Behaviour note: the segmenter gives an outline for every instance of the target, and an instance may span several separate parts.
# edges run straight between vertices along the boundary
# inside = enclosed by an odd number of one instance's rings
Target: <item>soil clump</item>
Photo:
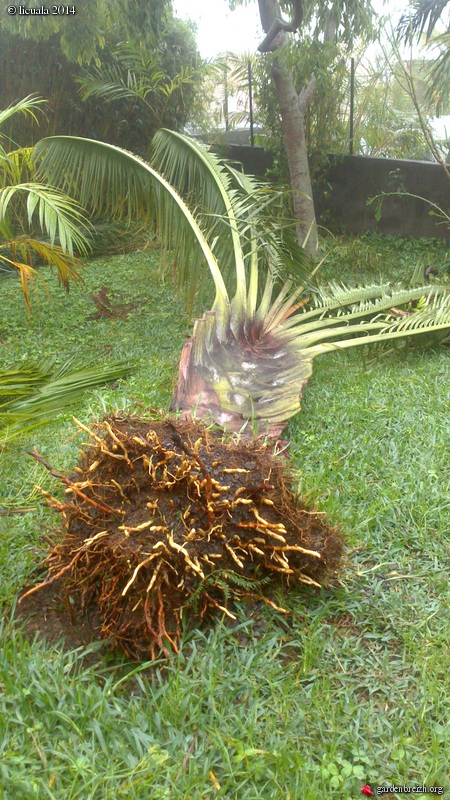
[[[246,597],[261,600],[277,608],[270,595],[275,583],[301,583],[317,588],[336,572],[341,552],[341,533],[326,522],[324,515],[304,506],[293,491],[286,460],[274,455],[272,445],[234,439],[227,441],[214,431],[187,420],[152,420],[113,416],[88,428],[78,423],[91,439],[78,465],[69,477],[56,472],[36,451],[32,454],[64,484],[65,498],[63,502],[45,493],[48,503],[64,517],[59,538],[46,560],[48,578],[24,594],[24,605],[55,584],[72,617],[93,616],[93,630],[134,659],[146,659],[176,651],[184,616],[200,621],[220,612],[234,620],[232,600]]]

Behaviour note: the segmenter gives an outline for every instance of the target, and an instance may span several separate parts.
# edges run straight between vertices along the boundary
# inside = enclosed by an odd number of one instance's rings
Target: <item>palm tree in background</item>
[[[43,263],[56,268],[60,284],[67,290],[71,281],[83,281],[79,272],[81,264],[77,254],[87,254],[89,247],[86,236],[89,224],[78,203],[65,193],[36,177],[34,166],[32,148],[15,148],[0,134],[0,271],[18,271],[26,307],[30,313],[29,284],[38,279],[45,283],[39,271],[39,264]],[[47,361],[13,365],[0,364],[0,443],[3,444],[53,419],[60,412],[79,399],[85,390],[124,376],[131,371],[130,363],[118,362],[100,365],[76,365],[71,361],[59,365]],[[28,97],[0,112],[0,126],[14,115],[29,115],[37,121],[36,112],[42,108],[43,100],[36,98]]]
[[[0,269],[18,270],[26,306],[30,310],[28,286],[35,279],[43,280],[38,271],[33,265],[35,260],[56,267],[59,283],[67,289],[70,281],[81,281],[79,270],[81,263],[77,255],[86,255],[89,249],[87,236],[89,224],[78,203],[66,194],[44,181],[37,181],[32,158],[32,148],[15,148],[13,142],[1,134],[1,126],[12,117],[22,115],[29,116],[37,122],[36,112],[41,110],[45,101],[35,97],[28,97],[0,112]]]

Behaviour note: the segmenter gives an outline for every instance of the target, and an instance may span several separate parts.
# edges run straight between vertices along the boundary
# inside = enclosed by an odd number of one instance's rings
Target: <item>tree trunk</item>
[[[316,84],[314,76],[305,88],[298,96],[293,79],[292,72],[283,65],[278,57],[275,57],[272,74],[282,122],[282,126],[288,162],[298,238],[301,245],[306,241],[305,248],[312,255],[317,254],[317,230],[304,128],[304,116],[315,90]],[[269,31],[275,19],[282,16],[278,0],[258,0],[262,26],[265,32]],[[287,44],[288,33],[281,29],[267,48],[271,50],[277,50]]]

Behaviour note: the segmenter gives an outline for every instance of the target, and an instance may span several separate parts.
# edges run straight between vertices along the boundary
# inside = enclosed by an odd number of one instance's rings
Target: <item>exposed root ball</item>
[[[217,609],[232,617],[229,602],[234,598],[251,595],[274,605],[264,594],[270,579],[319,586],[322,578],[336,568],[341,549],[339,531],[330,527],[319,513],[303,508],[289,486],[285,465],[265,446],[247,442],[227,443],[200,426],[186,421],[149,421],[111,417],[90,430],[80,425],[95,441],[70,478],[51,471],[64,482],[67,501],[62,504],[50,497],[48,502],[64,515],[64,537],[45,561],[50,566],[47,581],[61,579],[65,588],[81,608],[97,604],[102,625],[101,634],[134,658],[146,658],[177,649],[183,611],[193,611],[201,617]]]

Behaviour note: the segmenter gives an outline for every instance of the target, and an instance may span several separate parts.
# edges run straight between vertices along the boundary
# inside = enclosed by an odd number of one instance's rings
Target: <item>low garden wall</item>
[[[318,222],[334,232],[345,231],[355,233],[370,230],[393,236],[434,237],[443,238],[450,242],[450,228],[437,222],[441,221],[434,215],[430,215],[430,211],[436,211],[421,199],[398,195],[385,198],[382,204],[380,218],[376,219],[377,202],[369,206],[367,200],[380,194],[398,191],[406,192],[426,198],[450,214],[450,181],[437,163],[400,159],[331,155],[326,169],[316,179],[315,199]],[[245,171],[262,176],[271,165],[270,155],[261,147],[229,144],[220,148],[222,154],[243,164]]]
[[[450,212],[450,181],[439,164],[430,162],[357,156],[332,156],[327,171],[323,175],[317,198],[317,219],[327,226],[327,219],[334,230],[344,230],[354,233],[370,230],[393,236],[434,237],[444,238],[450,241],[450,226],[436,224],[441,221],[429,212],[438,212],[420,198],[426,198],[448,213]],[[421,197],[402,196],[397,194],[383,199],[379,220],[375,215],[377,203],[367,204],[369,199],[379,194],[398,191],[410,193]]]

